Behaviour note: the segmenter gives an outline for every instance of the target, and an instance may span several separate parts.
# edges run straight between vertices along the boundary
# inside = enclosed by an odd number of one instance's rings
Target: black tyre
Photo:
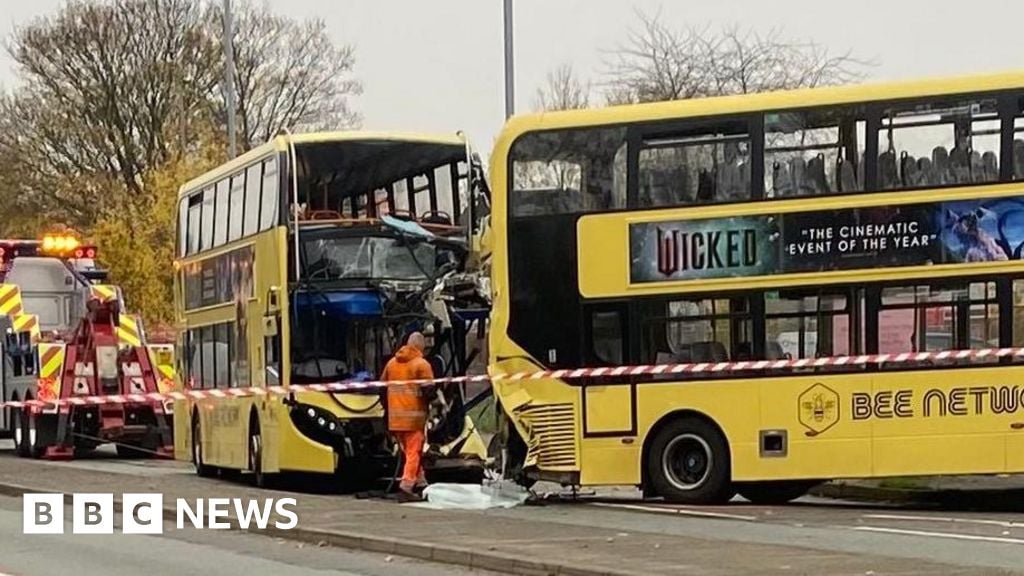
[[[206,478],[214,476],[216,472],[215,468],[205,464],[203,458],[201,438],[201,432],[198,417],[194,417],[192,427],[192,459],[198,476]]]
[[[29,439],[29,429],[28,414],[25,409],[18,409],[14,411],[15,422],[13,423],[14,429],[15,450],[17,455],[24,458],[29,456],[30,452]]]
[[[747,483],[737,486],[738,491],[741,496],[754,504],[767,505],[775,505],[784,504],[803,496],[819,482],[813,481],[768,481]]]
[[[732,496],[730,455],[727,442],[717,428],[703,419],[684,417],[668,423],[654,437],[647,458],[647,475],[656,494],[671,502],[690,504],[715,504],[727,502]]]
[[[256,487],[261,488],[267,487],[267,477],[263,470],[262,438],[258,420],[254,420],[250,423],[249,444],[249,467],[250,471],[253,475],[253,483]]]
[[[34,459],[41,459],[46,452],[47,445],[43,439],[51,436],[49,428],[51,424],[51,419],[39,414],[28,414],[28,430],[27,434],[28,452],[28,456]]]

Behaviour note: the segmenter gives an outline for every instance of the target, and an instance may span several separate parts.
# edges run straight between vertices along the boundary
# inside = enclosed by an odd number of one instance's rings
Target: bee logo
[[[801,393],[798,399],[799,411],[799,421],[809,432],[812,436],[824,433],[838,422],[840,416],[839,411],[839,395],[834,391],[821,383],[817,383]]]

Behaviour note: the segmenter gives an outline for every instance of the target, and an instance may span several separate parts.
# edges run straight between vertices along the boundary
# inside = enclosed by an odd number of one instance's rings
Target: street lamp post
[[[505,115],[507,119],[513,115],[515,110],[514,73],[514,49],[513,42],[514,38],[513,29],[513,4],[512,0],[504,0],[504,71],[505,77],[504,81],[505,93]]]
[[[237,141],[236,130],[236,108],[235,99],[233,39],[233,19],[231,7],[231,0],[223,0],[224,15],[223,46],[225,61],[225,96],[227,113],[229,156],[235,158]]]

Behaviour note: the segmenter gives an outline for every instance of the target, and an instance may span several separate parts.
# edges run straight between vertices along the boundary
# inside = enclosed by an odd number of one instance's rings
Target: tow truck
[[[73,398],[166,392],[175,387],[173,348],[147,345],[141,318],[126,312],[120,288],[104,283],[108,273],[96,264],[97,247],[84,244],[73,234],[47,235],[40,240],[0,239],[0,390],[5,407],[0,416],[0,433],[13,438],[18,456],[64,460],[112,442],[122,457],[173,456],[171,407],[163,402],[71,404]]]

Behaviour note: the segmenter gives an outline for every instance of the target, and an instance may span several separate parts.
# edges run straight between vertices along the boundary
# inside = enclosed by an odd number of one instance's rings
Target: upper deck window
[[[860,191],[864,189],[863,164],[866,130],[866,123],[862,114],[853,109],[834,109],[809,112],[770,113],[765,115],[765,143],[764,152],[765,196],[771,198],[828,194]]]
[[[626,128],[587,129],[554,131],[526,134],[516,141],[510,152],[512,189],[510,198],[511,214],[516,217],[600,211],[626,208]]]
[[[879,153],[877,170],[879,188],[883,190],[961,185],[976,183],[996,182],[999,178],[1000,122],[996,99],[962,100],[958,99],[917,103],[911,105],[890,107],[883,111],[878,136]]]
[[[1013,127],[1013,134],[1012,151],[1013,167],[1012,174],[1014,180],[1024,180],[1024,97],[1020,97],[1016,99],[1016,112]]]
[[[639,153],[638,177],[639,183],[637,202],[639,207],[648,208],[750,200],[751,196],[751,145],[745,122],[733,122],[707,130],[701,130],[670,137],[647,140]]]

